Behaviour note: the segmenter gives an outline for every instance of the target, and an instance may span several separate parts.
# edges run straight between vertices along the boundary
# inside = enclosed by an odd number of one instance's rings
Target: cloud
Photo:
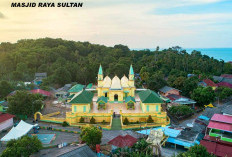
[[[6,18],[5,17],[5,15],[4,14],[0,12],[0,19]]]

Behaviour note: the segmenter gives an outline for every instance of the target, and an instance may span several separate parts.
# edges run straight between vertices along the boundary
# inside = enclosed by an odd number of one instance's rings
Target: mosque
[[[136,90],[134,82],[134,73],[132,65],[130,67],[129,74],[128,78],[124,75],[120,80],[118,76],[116,76],[111,80],[112,79],[108,76],[104,76],[106,77],[103,79],[104,75],[103,74],[102,66],[100,65],[98,73],[98,84],[97,89],[98,97],[106,97],[110,103],[122,103],[129,97],[134,97],[135,95],[135,90]]]

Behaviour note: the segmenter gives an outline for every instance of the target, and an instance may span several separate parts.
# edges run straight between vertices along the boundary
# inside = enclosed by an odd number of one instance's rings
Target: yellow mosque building
[[[135,90],[136,90],[134,82],[134,73],[132,65],[130,67],[128,79],[125,75],[120,79],[118,76],[115,76],[112,80],[109,76],[105,76],[105,78],[103,74],[102,66],[100,65],[98,73],[98,84],[97,89],[98,97],[105,97],[109,100],[107,101],[111,103],[117,102],[115,103],[123,103],[127,97],[134,97],[135,95]]]

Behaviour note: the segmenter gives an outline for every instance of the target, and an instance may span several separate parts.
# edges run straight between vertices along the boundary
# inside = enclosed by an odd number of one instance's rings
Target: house
[[[51,93],[47,91],[40,89],[36,89],[29,91],[33,94],[40,94],[46,97],[52,96],[51,95]]]
[[[198,83],[199,86],[208,87],[209,86],[213,88],[214,91],[217,87],[217,84],[212,81],[213,80],[207,79],[205,79]]]
[[[16,116],[6,113],[4,113],[0,112],[0,132],[9,128],[13,126],[13,118]]]
[[[225,115],[232,116],[232,105],[225,105],[227,106],[223,106],[222,111],[221,111],[223,115]]]
[[[220,140],[228,142],[232,142],[232,116],[225,115],[219,114],[214,114],[209,123],[207,127],[207,129],[206,134],[210,136],[219,138]]]
[[[69,145],[69,146],[58,149],[56,148],[44,149],[40,150],[38,153],[31,155],[34,157],[42,157],[40,156],[47,157],[97,157],[97,154],[91,150],[89,146],[85,144],[80,144],[76,145]]]
[[[33,82],[35,83],[33,84],[40,85],[41,84],[43,79],[47,78],[47,73],[35,73],[35,78]]]
[[[232,75],[226,74],[219,76],[213,76],[213,79],[218,81],[220,84],[220,82],[224,82],[227,83],[232,84]]]
[[[71,87],[73,85],[69,84],[65,84],[64,86],[60,88],[55,91],[55,97],[57,98],[62,97],[60,98],[64,98],[68,96],[68,91]]]
[[[159,90],[161,95],[164,96],[166,96],[170,94],[180,95],[180,90],[167,86],[165,86]]]
[[[221,83],[217,83],[218,87],[222,87],[221,86],[225,87],[232,88],[232,84],[231,84],[227,82],[219,82]]]
[[[73,97],[69,103],[72,105],[72,113],[79,113],[77,112],[81,113],[85,112],[89,113],[91,109],[91,107],[90,109],[92,101],[94,94],[91,92],[89,92],[85,90],[80,93],[79,93],[74,96]]]
[[[160,98],[158,94],[151,90],[144,90],[146,91],[142,91],[138,93],[140,100],[141,107],[143,112],[155,112],[160,113],[161,111],[161,105],[163,102],[164,101]]]
[[[112,145],[112,150],[114,150],[118,148],[132,147],[137,141],[137,139],[130,135],[128,135],[122,136],[120,135],[116,137],[108,142],[108,144]]]
[[[192,108],[196,108],[195,107],[196,102],[193,100],[183,96],[174,94],[169,94],[168,96],[167,94],[167,99],[168,97],[171,102],[169,105],[169,106],[175,104],[184,105],[188,105],[192,107]]]
[[[68,90],[69,94],[69,95],[76,94],[83,90],[84,89],[84,85],[78,84],[74,85],[71,89]]]
[[[219,114],[214,114],[209,123],[207,127],[206,133],[204,139],[199,143],[204,146],[205,146],[208,152],[211,153],[216,154],[214,155],[222,157],[227,156],[232,156],[232,148],[231,150],[232,144],[232,116],[225,115]]]

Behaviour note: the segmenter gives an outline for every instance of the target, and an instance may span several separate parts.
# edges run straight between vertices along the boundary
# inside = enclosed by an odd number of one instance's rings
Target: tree
[[[178,117],[189,115],[193,113],[193,111],[189,106],[185,105],[180,105],[182,106],[174,106],[170,107],[168,111],[169,111],[171,115]]]
[[[60,67],[55,71],[54,75],[53,80],[54,78],[54,82],[62,86],[66,84],[66,83],[70,83],[71,81],[71,75],[69,71],[67,71],[64,67]]]
[[[188,97],[189,97],[195,88],[197,88],[198,78],[196,77],[193,77],[186,79],[183,84],[182,94]]]
[[[204,146],[200,145],[195,145],[192,147],[186,152],[178,154],[177,157],[216,157],[216,156],[211,154],[207,152],[207,150]]]
[[[216,91],[216,93],[217,97],[221,100],[225,99],[230,96],[232,95],[232,89],[227,87],[225,87],[221,86],[223,87],[218,87]]]
[[[149,115],[147,121],[147,123],[153,123],[154,121],[151,116],[152,115]]]
[[[94,126],[89,126],[91,127],[83,127],[81,128],[81,132],[80,136],[82,141],[86,142],[87,144],[88,145],[93,148],[97,145],[95,144],[100,144],[101,142],[102,135],[102,131],[98,128]]]
[[[42,99],[43,99],[42,95],[38,94],[32,94],[26,91],[17,91],[15,95],[8,97],[9,106],[8,111],[9,112],[13,114],[24,115],[30,116],[34,114],[36,112],[40,110],[43,104]]]
[[[90,120],[90,124],[96,124],[96,121],[94,117],[93,116]]]
[[[118,148],[113,152],[113,156],[114,155],[122,157],[153,157],[153,152],[151,146],[152,145],[145,140],[146,139],[141,139],[141,140],[137,142],[130,148]]]
[[[42,149],[42,144],[40,140],[35,136],[31,137],[27,136],[24,136],[17,140],[12,140],[7,143],[7,147],[3,152],[1,156],[2,157],[12,157],[12,156],[16,157],[20,157],[25,156],[23,157],[28,157],[33,154],[37,152],[41,149]]]
[[[191,93],[191,98],[197,102],[197,105],[201,106],[205,105],[209,105],[207,104],[214,102],[216,97],[214,90],[213,91],[212,87],[198,87],[196,90],[195,88],[192,94]]]
[[[129,125],[130,122],[129,121],[127,117],[126,117],[123,122],[124,125]]]
[[[0,99],[6,97],[12,90],[13,89],[11,85],[8,81],[1,81],[0,84]]]
[[[152,75],[149,79],[147,83],[149,89],[157,91],[161,88],[167,84],[165,80],[164,79],[163,75],[159,73],[156,73]]]

